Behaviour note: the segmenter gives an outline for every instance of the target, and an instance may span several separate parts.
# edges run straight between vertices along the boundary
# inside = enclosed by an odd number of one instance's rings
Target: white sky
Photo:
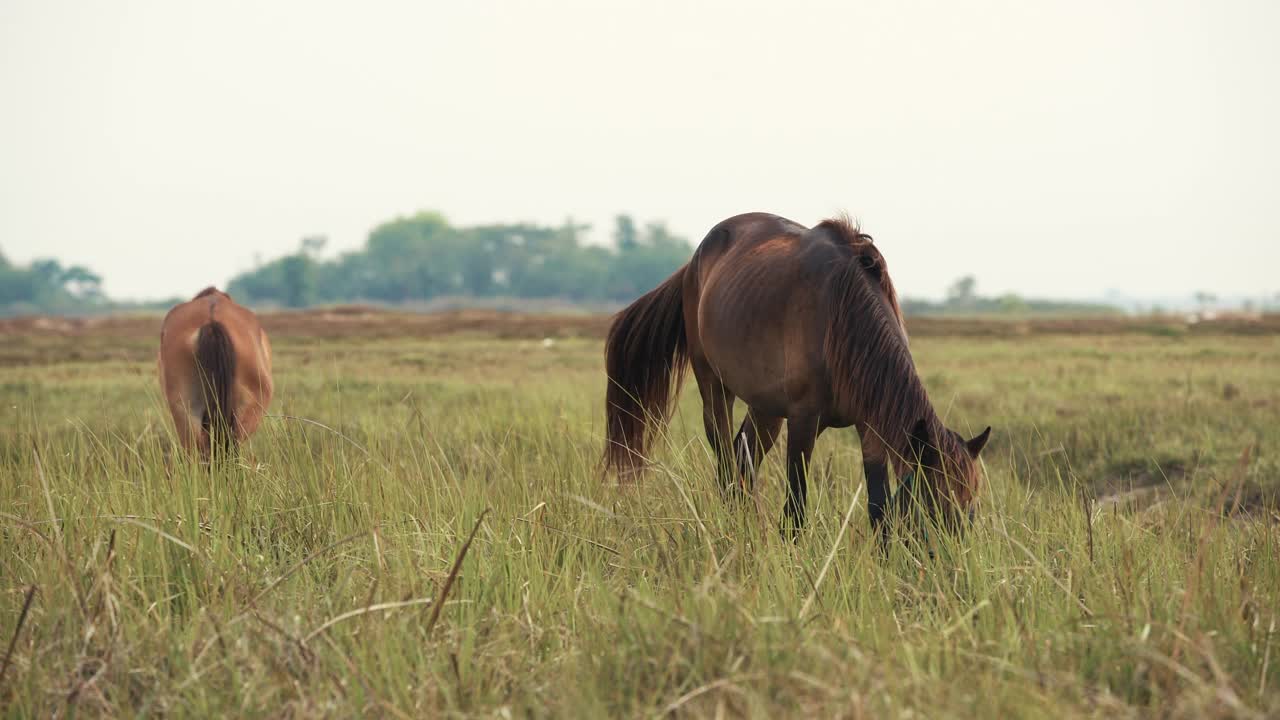
[[[294,248],[304,234],[327,234],[334,249],[357,248],[375,223],[420,209],[439,209],[456,224],[525,220],[556,224],[568,216],[596,224],[595,239],[607,239],[614,212],[663,220],[695,242],[718,220],[740,211],[769,210],[808,224],[841,209],[859,217],[885,253],[902,293],[939,296],[953,278],[972,271],[984,293],[1011,290],[1039,296],[1092,297],[1111,287],[1146,296],[1205,289],[1231,295],[1280,292],[1280,2],[991,2],[611,2],[604,0],[517,2],[236,2],[4,0],[0,4],[0,250],[17,262],[48,255],[102,272],[110,295],[128,298],[185,295]]]

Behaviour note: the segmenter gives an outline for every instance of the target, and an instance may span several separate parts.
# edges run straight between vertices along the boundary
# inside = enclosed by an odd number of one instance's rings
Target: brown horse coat
[[[728,390],[743,400],[759,416],[771,418],[820,417],[828,428],[852,425],[851,408],[833,398],[836,382],[826,366],[826,338],[835,314],[841,311],[826,293],[814,291],[827,285],[835,270],[846,271],[855,263],[872,269],[867,278],[865,300],[879,305],[884,322],[893,324],[905,344],[906,332],[893,286],[880,255],[869,239],[844,222],[829,221],[812,230],[773,215],[749,215],[732,218],[710,234],[697,250],[682,283],[688,350],[699,385]]]
[[[976,457],[987,437],[986,432],[967,444],[940,422],[914,369],[895,289],[883,258],[867,236],[846,220],[828,220],[811,229],[772,214],[752,213],[728,218],[710,231],[686,266],[616,316],[605,348],[608,375],[605,466],[625,476],[645,463],[650,432],[666,421],[686,359],[692,366],[703,402],[704,429],[716,455],[722,484],[732,493],[735,473],[752,482],[755,468],[775,442],[784,420],[789,423],[787,515],[797,528],[803,523],[807,466],[815,439],[825,428],[854,426],[860,432],[872,522],[878,526],[887,506],[887,463],[895,463],[901,478],[918,464],[928,472],[923,500],[949,499],[953,505],[968,508],[977,489]],[[735,441],[731,439],[733,404],[741,397],[749,410]]]
[[[228,295],[210,286],[192,300],[172,308],[163,320],[158,363],[160,382],[181,443],[185,448],[198,450],[205,459],[211,455],[211,437],[221,437],[229,449],[255,432],[270,402],[273,389],[271,373],[271,351],[267,336],[254,313],[234,302]]]

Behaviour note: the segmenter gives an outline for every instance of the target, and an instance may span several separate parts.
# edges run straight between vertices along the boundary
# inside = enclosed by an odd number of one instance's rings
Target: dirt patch
[[[1268,489],[1251,482],[1245,484],[1240,490],[1239,494],[1227,499],[1223,507],[1224,514],[1232,518],[1264,521],[1274,523],[1280,523],[1280,499],[1274,489]]]
[[[528,314],[490,310],[461,310],[431,313],[398,312],[363,306],[343,306],[294,312],[272,312],[259,314],[264,327],[274,338],[296,337],[303,338],[426,338],[462,333],[480,333],[496,337],[530,339],[576,337],[604,337],[610,320],[608,315]],[[163,315],[156,314],[71,318],[31,316],[0,320],[0,335],[48,336],[63,337],[94,336],[121,338],[158,338]]]
[[[605,313],[527,313],[489,309],[460,309],[431,312],[409,312],[364,305],[346,305],[298,311],[260,313],[261,321],[271,335],[283,337],[354,338],[435,337],[459,333],[482,333],[501,338],[587,337],[604,338],[612,316]],[[1280,334],[1280,313],[1248,319],[1230,318],[1193,323],[1177,318],[1131,318],[1121,317],[1010,319],[949,317],[909,317],[906,322],[912,336],[1005,337],[1065,334],[1242,334],[1253,335]],[[30,316],[0,319],[0,335],[69,336],[96,335],[115,337],[158,337],[162,314],[114,315],[87,317]]]
[[[1115,335],[1132,334],[1177,337],[1188,335],[1267,335],[1280,333],[1280,313],[1244,317],[1228,317],[1192,322],[1182,317],[1168,316],[1146,317],[1109,316],[1089,317],[1053,317],[1021,319],[920,316],[906,318],[910,335],[931,336],[1016,337],[1031,335]]]
[[[1149,457],[1115,459],[1111,461],[1106,468],[1105,476],[1096,487],[1098,495],[1119,495],[1155,486],[1168,486],[1176,484],[1185,478],[1195,463],[1194,458],[1172,457],[1153,458]]]

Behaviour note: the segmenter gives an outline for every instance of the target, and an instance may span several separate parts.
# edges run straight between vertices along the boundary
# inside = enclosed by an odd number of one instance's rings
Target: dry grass
[[[356,342],[304,328],[343,321],[289,315],[297,329],[274,316],[279,392],[273,418],[235,466],[210,471],[176,456],[154,389],[154,318],[6,337],[0,397],[0,649],[13,645],[0,674],[0,703],[8,715],[346,716],[728,716],[1265,717],[1280,714],[1280,535],[1275,503],[1280,476],[1280,343],[1275,336],[1104,334],[966,338],[917,333],[912,349],[935,400],[958,429],[992,423],[998,432],[985,456],[989,480],[977,526],[961,540],[938,540],[933,557],[904,544],[882,559],[866,525],[856,441],[849,433],[829,432],[818,442],[810,501],[811,525],[795,545],[779,537],[782,467],[775,456],[764,463],[758,511],[725,506],[714,486],[694,393],[686,392],[654,471],[631,488],[598,481],[603,387],[600,348],[587,317],[496,330],[438,317],[408,337],[391,317],[345,324]],[[1148,494],[1105,503],[1111,492]]]

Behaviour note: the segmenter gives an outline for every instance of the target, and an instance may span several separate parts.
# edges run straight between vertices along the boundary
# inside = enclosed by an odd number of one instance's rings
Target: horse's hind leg
[[[776,442],[782,426],[783,418],[760,415],[754,408],[750,408],[734,440],[734,451],[737,458],[738,472],[743,481],[748,492],[753,491],[760,464]]]
[[[805,521],[805,508],[807,496],[807,472],[812,455],[813,448],[820,430],[817,418],[792,417],[788,419],[787,469],[788,483],[783,524],[783,533],[790,532],[793,539],[797,536]]]
[[[183,398],[178,397],[168,401],[168,407],[174,422],[176,434],[180,444],[186,451],[203,454],[208,452],[208,439],[201,426],[201,415],[204,411],[197,403],[194,407]]]
[[[741,487],[735,482],[734,457],[732,446],[732,414],[735,397],[705,360],[701,358],[693,358],[692,364],[703,403],[703,418],[706,435],[716,458],[717,476],[723,491],[730,496],[741,496]]]

